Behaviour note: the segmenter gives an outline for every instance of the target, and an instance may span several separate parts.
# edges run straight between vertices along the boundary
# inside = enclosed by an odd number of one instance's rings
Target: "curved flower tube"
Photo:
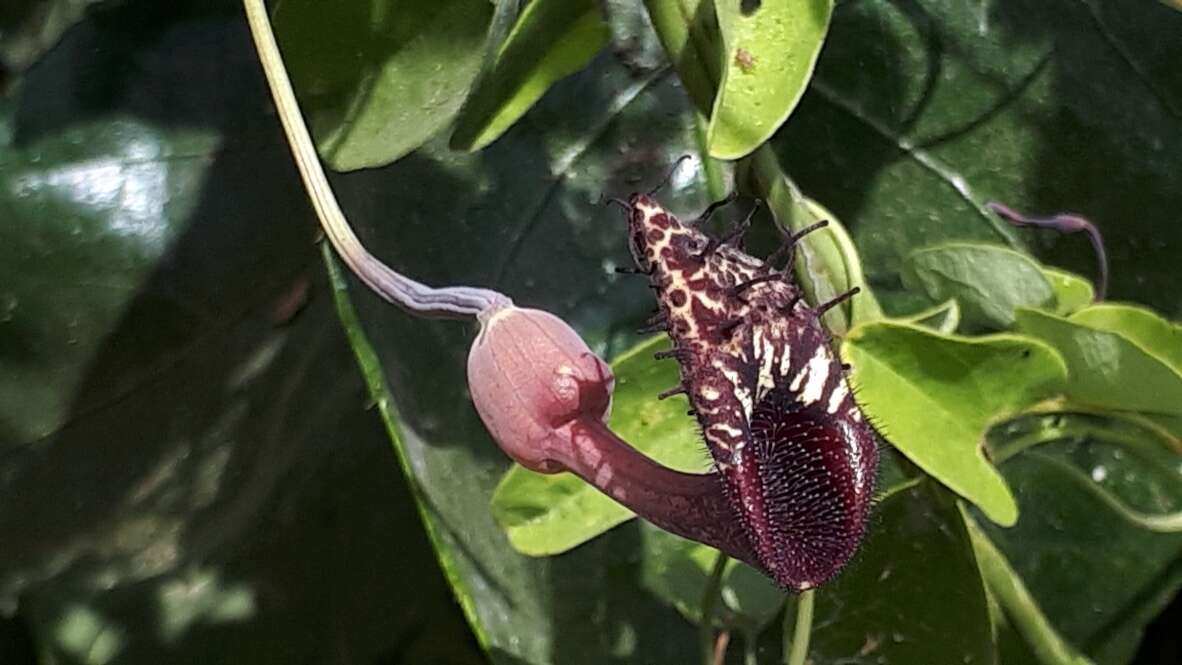
[[[468,380],[473,402],[494,439],[511,458],[529,469],[543,473],[570,471],[648,521],[678,535],[711,545],[736,558],[759,565],[741,529],[735,511],[727,499],[724,482],[719,474],[690,474],[669,469],[642,454],[612,432],[605,423],[609,414],[614,378],[609,367],[589,350],[584,341],[561,319],[543,311],[507,306],[482,314],[482,328],[469,353]]]

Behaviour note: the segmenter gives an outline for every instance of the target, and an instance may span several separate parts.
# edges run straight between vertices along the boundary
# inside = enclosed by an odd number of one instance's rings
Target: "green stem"
[[[1043,613],[1022,581],[1006,559],[962,505],[961,511],[967,527],[983,578],[988,590],[1000,605],[1007,618],[1039,661],[1047,665],[1094,665],[1092,661],[1078,652],[1060,636]]]
[[[999,464],[1032,447],[1061,440],[1091,438],[1122,446],[1150,463],[1158,463],[1163,451],[1171,457],[1181,451],[1171,434],[1137,414],[1102,410],[1069,404],[1058,400],[1038,405],[1008,422],[1012,424],[1024,418],[1035,417],[1040,418],[1037,429],[1011,436],[989,447],[994,463]]]
[[[715,610],[720,593],[722,577],[729,559],[726,554],[719,552],[715,560],[701,603],[701,617],[699,629],[701,652],[704,665],[712,665],[714,661],[714,637],[713,620]]]
[[[740,191],[745,187],[757,197],[766,200],[778,224],[794,233],[821,221],[829,221],[828,227],[806,235],[798,245],[802,260],[796,262],[797,278],[810,302],[817,304],[825,302],[854,287],[860,287],[863,293],[845,305],[831,310],[825,316],[829,329],[840,335],[851,327],[851,323],[882,319],[883,313],[865,280],[858,252],[843,225],[821,206],[806,197],[783,171],[772,148],[765,143],[746,161],[745,178],[741,179]]]
[[[1096,438],[1116,444],[1136,448],[1144,443],[1140,438],[1089,423],[1080,419],[1070,418],[1068,414],[1054,414],[1059,416],[1058,422],[1046,425],[1036,430],[1006,439],[990,449],[994,463],[999,465],[1025,451],[1044,444],[1070,439]]]
[[[702,114],[695,112],[695,142],[702,164],[707,193],[710,201],[720,201],[727,195],[727,189],[722,167],[719,161],[709,156],[706,145],[707,137],[706,119]]]
[[[787,610],[785,614],[785,623],[783,631],[786,641],[784,647],[784,665],[804,665],[807,661],[813,618],[815,590],[809,590],[801,593],[797,600],[794,624],[789,631],[789,619],[791,615]],[[790,642],[786,639],[789,634],[793,635]]]
[[[744,648],[744,665],[758,665],[757,653],[758,647],[758,631],[748,629],[743,632]]]
[[[710,114],[722,67],[721,37],[717,23],[713,0],[645,0],[645,5],[659,39],[673,64],[691,100],[702,114]]]
[[[374,291],[388,301],[415,315],[427,317],[458,318],[474,317],[481,313],[511,303],[506,296],[491,290],[469,287],[432,288],[396,272],[368,252],[350,227],[331,189],[299,107],[272,28],[263,0],[242,0],[250,29],[279,117],[305,188],[326,236],[351,270]]]

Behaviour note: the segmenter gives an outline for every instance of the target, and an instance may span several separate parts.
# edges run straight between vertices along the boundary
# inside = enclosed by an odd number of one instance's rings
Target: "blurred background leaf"
[[[450,144],[453,149],[478,150],[499,137],[528,111],[554,82],[581,69],[607,44],[609,33],[599,2],[587,0],[535,0],[529,3],[506,37],[488,57],[485,74],[473,88],[458,116]]]
[[[102,0],[13,0],[0,7],[0,91],[3,91],[3,79],[24,71],[57,42],[65,31],[83,18],[88,7]]]
[[[484,53],[485,33],[492,19],[493,5],[486,0],[374,0],[328,3],[315,0],[278,0],[272,4],[274,28],[300,102],[321,155],[332,168],[343,171],[385,165],[413,151],[452,122],[479,70]]]
[[[132,7],[96,11],[25,74],[17,96],[4,100],[0,121],[1,294],[5,307],[0,330],[2,473],[0,477],[0,602],[5,635],[26,634],[35,646],[21,651],[5,638],[0,658],[4,663],[47,662],[353,662],[400,656],[470,663],[482,661],[422,534],[384,433],[367,409],[364,389],[333,309],[313,240],[317,232],[274,118],[266,112],[265,89],[237,7],[228,3],[175,15]]]

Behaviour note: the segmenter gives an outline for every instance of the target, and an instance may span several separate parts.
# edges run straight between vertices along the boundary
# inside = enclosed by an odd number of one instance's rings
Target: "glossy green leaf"
[[[645,523],[641,527],[643,546],[641,584],[696,625],[701,623],[704,597],[718,553],[715,549],[681,538]],[[713,617],[716,626],[748,632],[762,630],[779,612],[788,596],[768,578],[740,561],[729,560],[723,573],[719,594]]]
[[[490,69],[471,93],[459,114],[451,141],[453,149],[478,150],[497,139],[530,108],[554,82],[584,67],[607,44],[609,29],[603,18],[600,3],[592,0],[535,0],[529,3],[500,48]]]
[[[1009,334],[977,338],[942,336],[920,327],[896,322],[879,322],[858,327],[843,341],[842,356],[853,365],[852,379],[864,412],[896,448],[922,469],[980,507],[995,522],[1007,525],[1017,520],[1017,508],[1005,482],[983,455],[984,434],[991,424],[1061,390],[1067,373],[1062,360],[1050,347],[1034,339]]]
[[[169,245],[184,234],[184,220],[197,209],[203,174],[198,165],[167,162],[171,154],[210,154],[216,147],[217,136],[203,131],[173,136],[140,122],[124,121],[109,124],[83,125],[19,148],[8,144],[0,153],[0,172],[10,184],[0,202],[10,223],[8,240],[0,244],[0,280],[5,324],[0,329],[0,438],[6,445],[20,445],[51,436],[69,421],[72,411],[95,409],[125,393],[151,373],[151,366],[182,350],[202,328],[199,310],[182,299],[151,298],[137,310],[129,310],[139,289]],[[115,190],[87,197],[87,183],[101,182],[103,173],[119,173],[131,181],[156,186],[171,209],[165,214],[163,201],[149,207],[128,206]],[[144,313],[156,331],[142,343],[130,344],[125,360],[95,365],[109,334],[118,328],[122,318]],[[87,375],[107,372],[102,388],[88,387]],[[97,282],[105,286],[101,291],[86,287]],[[234,272],[230,256],[225,270]]]
[[[1124,521],[1143,530],[1163,534],[1182,534],[1182,511],[1176,510],[1165,513],[1149,513],[1141,511],[1128,505],[1118,496],[1104,487],[1101,483],[1107,476],[1107,472],[1097,473],[1093,470],[1093,476],[1088,476],[1082,471],[1057,460],[1047,459],[1048,463],[1061,467],[1064,476],[1073,481],[1081,488],[1090,493]],[[1182,477],[1172,479],[1182,484]]]
[[[1143,350],[1161,360],[1176,370],[1182,373],[1182,326],[1171,323],[1155,312],[1142,306],[1113,303],[1100,303],[1073,313],[1069,318],[1073,322],[1116,333],[1131,341]]]
[[[961,306],[964,323],[973,328],[1008,329],[1014,324],[1014,308],[1019,306],[1050,307],[1055,305],[1055,292],[1038,263],[1026,255],[1000,246],[964,243],[951,243],[921,249],[911,254],[904,265],[903,283],[910,288],[924,292],[935,302],[954,297]]]
[[[997,465],[1029,449],[1063,440],[1092,440],[1120,446],[1135,455],[1173,473],[1178,454],[1182,453],[1182,446],[1171,431],[1156,421],[1136,412],[1089,409],[1081,405],[1055,400],[1044,404],[1027,414],[1001,424],[990,431],[987,442],[989,456]]]
[[[1035,454],[1021,455],[1003,464],[1002,469],[1021,504],[1023,519],[1012,529],[1001,529],[982,523],[982,528],[1004,554],[1053,628],[1070,644],[1101,665],[1123,665],[1131,661],[1145,626],[1182,586],[1182,534],[1162,534],[1143,529],[1127,519],[1076,478],[1081,472],[1129,505],[1157,515],[1182,508],[1182,476],[1176,468],[1162,473],[1120,447],[1088,441],[1076,444],[1043,446]],[[1077,473],[1064,469],[1064,463],[1076,467]]]
[[[918,663],[993,663],[993,644],[985,593],[964,525],[948,496],[937,499],[929,487],[921,486],[897,491],[883,500],[873,517],[861,552],[832,583],[818,590],[809,660],[817,665],[914,665]]]
[[[633,513],[572,474],[543,475],[515,465],[500,482],[492,499],[492,512],[517,551],[534,556],[550,555],[568,550],[634,517]],[[676,363],[653,360],[652,353],[669,347],[666,339],[657,336],[627,352],[612,363],[617,382],[612,405],[611,428],[642,452],[668,466],[687,471],[705,471],[708,459],[694,420],[685,416],[687,405],[683,397],[659,401],[654,396],[679,381]]]
[[[751,153],[775,133],[796,106],[807,87],[824,41],[833,7],[833,0],[789,0],[784,2],[744,3],[736,0],[714,2],[724,46],[724,56],[720,86],[711,113],[707,140],[710,155],[720,159],[738,159]]]
[[[1044,275],[1054,290],[1056,299],[1055,313],[1064,316],[1069,315],[1091,304],[1095,298],[1095,292],[1091,282],[1084,278],[1070,272],[1049,267],[1043,265],[1042,270]]]
[[[370,0],[327,4],[316,0],[281,0],[273,11],[273,21],[289,72],[322,157],[336,170],[346,171],[388,164],[415,149],[452,122],[479,70],[493,7],[487,0],[440,0],[436,2]]]
[[[1070,376],[1066,391],[1068,397],[1083,403],[1106,408],[1140,411],[1176,416],[1182,413],[1182,374],[1123,335],[1036,310],[1018,309],[1017,314],[1017,328],[1055,347],[1066,360]]]

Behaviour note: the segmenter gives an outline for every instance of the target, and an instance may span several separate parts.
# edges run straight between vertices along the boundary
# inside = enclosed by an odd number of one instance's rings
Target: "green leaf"
[[[796,106],[808,85],[819,55],[833,10],[833,0],[789,0],[785,2],[743,3],[735,0],[714,2],[724,45],[724,57],[721,80],[711,113],[707,139],[710,156],[721,159],[738,159],[751,153],[775,133]]]
[[[1074,313],[1068,318],[1073,322],[1119,334],[1135,344],[1144,351],[1163,361],[1177,371],[1182,372],[1182,327],[1171,323],[1155,312],[1141,306],[1112,303],[1100,303]]]
[[[955,332],[960,320],[960,309],[956,299],[950,299],[931,308],[900,318],[901,321],[930,328],[940,333],[949,334]]]
[[[966,511],[965,518],[981,572],[991,596],[1004,612],[1007,623],[1019,634],[1038,662],[1048,665],[1093,665],[1091,660],[1081,655],[1055,631],[1005,557]]]
[[[1040,447],[1036,454],[1023,454],[1003,464],[1002,470],[1020,502],[1023,518],[1014,528],[1002,529],[983,523],[982,528],[1003,553],[1049,622],[1066,640],[1101,665],[1123,665],[1131,662],[1145,627],[1182,587],[1182,534],[1162,534],[1143,529],[1112,508],[1111,504],[1077,480],[1081,472],[1127,504],[1158,514],[1182,509],[1182,478],[1176,468],[1163,475],[1140,458],[1117,446],[1086,441],[1073,445],[1057,444]],[[1063,468],[1069,463],[1077,472]]]
[[[964,323],[974,328],[1009,329],[1014,323],[1014,308],[1021,306],[1044,307],[1055,304],[1055,292],[1038,263],[1021,253],[999,246],[968,243],[948,243],[919,250],[911,254],[904,265],[903,282],[906,287],[922,291],[937,302],[954,297],[961,306]]]
[[[702,619],[702,603],[718,553],[715,549],[676,536],[645,523],[641,527],[644,555],[642,560],[641,583],[664,602],[675,608],[692,623],[700,624]],[[741,562],[728,560],[721,581],[719,606],[715,609],[713,624],[723,628],[736,628],[747,633],[760,631],[777,615],[784,604],[786,596],[770,579]]]
[[[844,341],[841,354],[853,365],[852,380],[865,413],[895,447],[922,469],[981,508],[993,521],[1007,526],[1017,520],[1017,508],[1005,482],[983,455],[984,435],[991,424],[1062,389],[1067,371],[1056,351],[1034,339],[1013,335],[999,335],[977,338],[943,336],[919,327],[895,322],[878,322],[857,327]]]
[[[951,501],[946,497],[935,498],[929,487],[921,486],[898,490],[884,499],[872,519],[865,544],[848,569],[828,585],[817,590],[814,626],[809,661],[818,665],[854,663],[893,665],[914,665],[918,663],[993,663],[993,642],[985,593],[964,525]]]
[[[499,50],[492,67],[472,91],[459,114],[451,141],[451,148],[462,150],[479,150],[499,137],[529,109],[554,82],[584,67],[608,41],[609,29],[603,18],[600,3],[592,0],[535,0],[528,4]]]
[[[1095,292],[1091,282],[1076,274],[1042,265],[1043,273],[1047,280],[1055,291],[1056,303],[1055,313],[1065,317],[1091,304],[1095,299]]]
[[[336,170],[343,171],[386,165],[414,150],[451,123],[480,67],[485,37],[494,6],[486,0],[440,0],[436,2],[370,0],[328,4],[314,0],[282,0],[273,11],[274,26],[289,72],[322,157]]]
[[[1117,445],[1173,474],[1177,455],[1182,452],[1182,445],[1171,431],[1160,423],[1137,412],[1098,409],[1054,399],[1019,417],[1001,424],[990,431],[987,442],[990,457],[998,465],[1028,449],[1056,441],[1088,439]]]
[[[1074,400],[1099,407],[1177,415],[1182,414],[1182,374],[1122,335],[1044,312],[1020,308],[1017,312],[1017,328],[1055,347],[1067,362],[1070,378],[1065,393]]]
[[[534,556],[552,555],[571,549],[634,517],[632,512],[572,474],[543,475],[515,465],[497,486],[491,505],[494,516],[518,551]],[[708,457],[700,440],[695,421],[685,416],[687,406],[683,397],[657,401],[654,396],[679,380],[675,363],[654,361],[653,352],[669,348],[665,337],[655,337],[625,353],[611,364],[617,380],[610,425],[614,431],[645,454],[668,466],[686,471],[705,471],[708,465]]]
[[[169,157],[180,154],[208,155],[216,149],[217,136],[207,132],[166,133],[144,123],[122,120],[109,123],[84,123],[20,148],[9,144],[0,152],[0,172],[10,184],[0,196],[5,218],[11,220],[7,239],[0,244],[0,305],[5,323],[0,332],[0,442],[19,446],[52,435],[68,422],[71,412],[99,408],[131,390],[153,372],[152,367],[179,353],[207,326],[214,324],[183,298],[135,296],[168,245],[182,237],[186,219],[198,209],[202,170],[197,164],[168,164]],[[132,207],[114,191],[87,197],[84,182],[98,182],[105,172],[119,173],[136,183],[157,183],[162,201],[146,201],[143,208]],[[153,328],[153,334],[128,334],[125,347],[110,350],[117,355],[99,363],[99,356],[125,316]],[[226,273],[235,275],[243,266],[227,256]],[[221,305],[231,307],[242,298],[231,298]],[[196,278],[192,289],[203,288]]]
[[[1156,533],[1171,534],[1182,533],[1182,511],[1177,510],[1166,513],[1146,513],[1129,506],[1118,496],[1104,487],[1101,483],[1107,476],[1107,470],[1102,474],[1086,475],[1080,470],[1058,460],[1048,458],[1044,460],[1049,464],[1061,467],[1064,475],[1103,503],[1106,507],[1125,521],[1139,528]],[[1175,482],[1182,481],[1182,478],[1174,478]]]

